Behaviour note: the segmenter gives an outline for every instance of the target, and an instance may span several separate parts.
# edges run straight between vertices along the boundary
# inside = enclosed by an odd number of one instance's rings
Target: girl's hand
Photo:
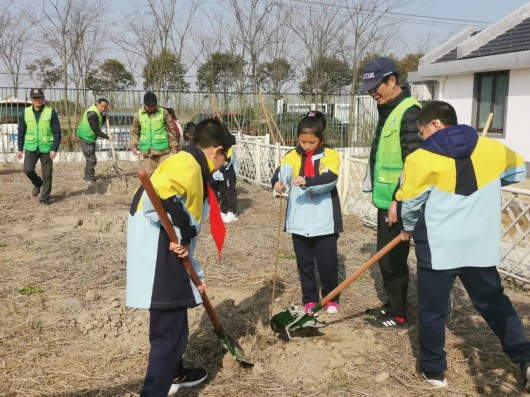
[[[204,294],[202,293],[206,292],[207,286],[208,285],[204,282],[199,286],[197,287],[200,294]]]
[[[279,181],[275,183],[274,188],[275,191],[280,194],[282,193],[285,186],[285,184],[283,182]]]
[[[297,177],[293,179],[292,184],[295,186],[302,186],[306,185],[306,181],[305,177],[301,176],[297,176]]]
[[[170,242],[169,249],[169,250],[174,252],[181,258],[187,257],[188,255],[188,246],[186,246]]]
[[[412,236],[412,231],[409,231],[401,230],[400,234],[401,240],[402,241],[409,241]]]

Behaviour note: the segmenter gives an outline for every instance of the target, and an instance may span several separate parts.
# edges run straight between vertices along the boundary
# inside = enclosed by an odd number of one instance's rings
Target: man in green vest
[[[393,61],[385,57],[381,57],[365,65],[360,91],[368,92],[377,103],[379,117],[371,147],[367,172],[362,191],[372,192],[372,201],[378,211],[377,222],[377,251],[383,247],[399,234],[402,227],[397,217],[397,204],[395,200],[395,193],[406,157],[420,146],[422,141],[418,134],[417,119],[420,109],[420,105],[407,88],[400,87],[397,72]],[[365,320],[371,325],[380,328],[406,328],[406,307],[409,273],[407,262],[410,246],[409,242],[402,242],[387,255],[379,261],[386,298],[386,302],[380,307],[366,310]]]
[[[168,111],[158,105],[156,95],[152,92],[147,92],[144,96],[144,106],[135,113],[131,130],[130,146],[134,155],[140,153],[143,157],[142,167],[149,175],[152,174],[158,165],[172,154],[177,153],[179,148],[176,131],[174,129],[171,116]]]
[[[61,140],[61,130],[57,112],[44,104],[44,94],[42,89],[35,88],[30,91],[31,106],[27,107],[19,121],[18,128],[18,160],[23,158],[23,149],[25,153],[24,158],[23,171],[31,181],[34,187],[31,193],[33,197],[37,197],[40,192],[40,203],[46,205],[50,205],[50,196],[52,184],[53,160],[56,156]],[[42,175],[42,179],[35,171],[37,161],[41,161]]]
[[[95,167],[97,163],[96,150],[96,141],[97,137],[109,140],[109,136],[101,130],[102,125],[105,121],[107,116],[105,112],[109,104],[107,99],[103,98],[100,98],[95,105],[90,106],[85,112],[77,131],[77,135],[80,139],[80,145],[86,161],[84,176],[84,181],[89,184],[94,184],[95,180]]]

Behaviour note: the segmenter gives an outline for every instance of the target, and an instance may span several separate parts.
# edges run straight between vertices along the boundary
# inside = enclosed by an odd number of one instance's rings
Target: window
[[[488,132],[496,134],[504,134],[506,109],[508,91],[509,75],[509,71],[503,71],[499,72],[492,72],[475,74],[475,98],[476,108],[475,126],[480,133],[483,130],[490,112],[494,115],[493,120],[489,127]]]

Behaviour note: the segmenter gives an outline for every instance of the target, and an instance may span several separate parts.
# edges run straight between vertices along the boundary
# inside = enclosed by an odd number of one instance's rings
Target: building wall
[[[521,68],[510,71],[506,121],[505,132],[505,136],[497,139],[502,143],[515,150],[522,155],[527,163],[530,163],[530,68]],[[448,76],[446,80],[441,79],[440,86],[439,99],[449,102],[456,110],[460,123],[474,125],[473,114],[473,89],[474,75],[471,73]]]

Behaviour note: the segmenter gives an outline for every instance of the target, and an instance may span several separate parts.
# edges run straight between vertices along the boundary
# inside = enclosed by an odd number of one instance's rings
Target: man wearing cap
[[[102,125],[106,120],[107,116],[105,112],[109,104],[107,99],[103,98],[99,98],[96,104],[93,105],[88,108],[83,115],[82,119],[77,131],[77,135],[80,139],[80,145],[86,162],[83,180],[87,183],[92,185],[95,181],[95,167],[97,163],[96,150],[96,142],[97,138],[100,138],[109,140],[109,136],[101,130]]]
[[[56,156],[61,140],[61,130],[57,112],[44,104],[44,94],[42,89],[35,88],[30,91],[31,106],[27,107],[19,121],[18,128],[18,159],[22,159],[23,155],[23,149],[25,152],[23,170],[34,186],[31,196],[36,197],[40,194],[40,203],[50,205],[50,196],[52,184],[53,160]],[[41,161],[42,174],[42,178],[38,176],[35,170],[37,161]]]
[[[368,92],[377,103],[379,117],[372,143],[367,171],[363,186],[363,191],[372,193],[372,202],[378,210],[377,223],[377,250],[381,249],[394,238],[399,235],[402,228],[397,217],[397,204],[395,200],[395,193],[406,157],[420,146],[422,141],[418,134],[416,122],[420,109],[420,105],[407,88],[399,87],[398,75],[393,61],[385,57],[381,57],[365,65],[360,91]],[[381,272],[387,302],[380,307],[367,310],[365,319],[370,325],[380,328],[406,328],[406,302],[409,279],[407,260],[410,247],[409,242],[402,242],[387,255],[378,261]]]
[[[130,146],[134,155],[138,154],[138,149],[143,157],[142,168],[146,170],[149,175],[152,174],[158,165],[172,154],[178,152],[178,142],[176,132],[174,129],[171,116],[163,107],[158,106],[156,95],[152,92],[147,92],[144,96],[144,105],[134,116],[131,132]]]

